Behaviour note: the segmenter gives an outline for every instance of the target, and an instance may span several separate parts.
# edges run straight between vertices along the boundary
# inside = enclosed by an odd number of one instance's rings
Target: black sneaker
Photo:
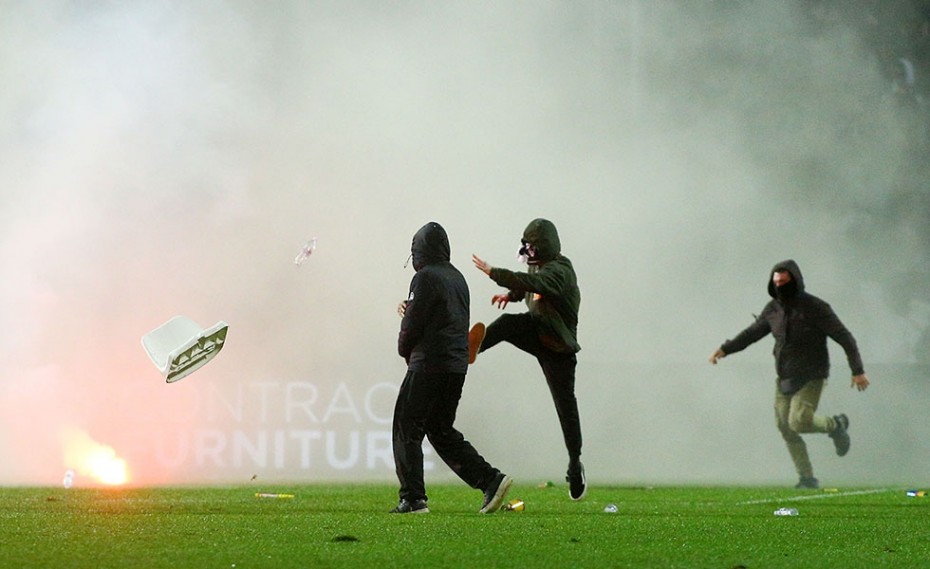
[[[849,424],[849,419],[844,413],[833,417],[836,424],[835,428],[829,435],[833,440],[836,452],[838,456],[845,456],[849,450],[851,442],[847,431]]]
[[[580,462],[570,465],[567,473],[566,480],[569,484],[569,494],[572,500],[577,501],[582,500],[586,494],[586,482],[583,464]]]
[[[469,364],[473,364],[477,358],[478,352],[484,339],[486,332],[486,328],[484,324],[478,321],[470,330],[468,335],[469,351],[469,355],[468,360]]]
[[[503,501],[513,482],[511,477],[502,473],[498,473],[492,482],[484,492],[484,498],[483,505],[478,513],[493,513],[499,510]]]
[[[401,499],[397,506],[388,512],[391,513],[408,514],[406,513],[420,514],[429,513],[426,500],[420,499],[412,501],[412,502],[405,499]]]
[[[795,486],[796,489],[819,489],[819,481],[814,477],[801,477],[798,482]]]

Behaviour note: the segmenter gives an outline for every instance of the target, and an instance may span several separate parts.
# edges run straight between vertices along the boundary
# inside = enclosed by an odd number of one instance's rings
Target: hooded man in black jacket
[[[453,425],[468,366],[469,291],[464,277],[450,262],[450,247],[446,232],[438,223],[429,222],[413,236],[411,251],[415,273],[410,284],[408,298],[397,308],[402,317],[398,341],[398,353],[407,361],[408,369],[399,391],[393,418],[393,448],[396,471],[400,483],[399,502],[391,513],[428,513],[424,480],[422,444],[425,435],[441,459],[468,485],[484,492],[484,501],[479,513],[492,513],[498,510],[512,482],[512,478],[490,465]]]
[[[508,289],[508,293],[494,295],[491,302],[503,310],[510,301],[526,300],[528,312],[516,315],[508,314],[502,315],[486,328],[479,322],[472,328],[469,338],[469,360],[473,361],[477,354],[505,341],[536,357],[546,379],[556,408],[569,458],[569,464],[566,479],[569,483],[569,495],[574,500],[581,500],[586,495],[586,483],[583,465],[580,460],[582,441],[579,413],[574,388],[575,382],[576,354],[580,349],[577,339],[577,331],[580,291],[571,261],[561,254],[561,245],[556,226],[549,220],[539,218],[530,222],[523,233],[520,255],[528,264],[528,272],[516,272],[492,266],[474,254],[472,263],[499,285]]]
[[[785,441],[800,479],[796,488],[819,488],[819,483],[813,474],[813,469],[801,433],[827,433],[833,440],[837,454],[844,457],[851,445],[848,433],[849,419],[845,414],[830,416],[815,415],[822,390],[829,374],[828,337],[840,344],[845,351],[852,374],[851,385],[863,392],[869,385],[855,339],[826,302],[806,292],[802,274],[795,260],[786,260],[775,265],[770,274],[767,287],[771,299],[753,323],[734,338],[723,343],[708,359],[713,364],[729,354],[739,352],[770,333],[775,337],[774,356],[777,375],[775,409],[777,426]]]

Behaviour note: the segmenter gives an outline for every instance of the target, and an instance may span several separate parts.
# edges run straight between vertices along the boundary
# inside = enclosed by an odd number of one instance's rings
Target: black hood
[[[556,258],[561,253],[561,246],[560,241],[556,227],[551,221],[541,218],[537,218],[529,223],[524,232],[522,240],[524,245],[531,244],[535,249],[536,255],[528,259],[528,264],[535,264],[547,262]]]
[[[803,293],[805,288],[802,274],[798,265],[794,260],[789,259],[778,263],[774,266],[769,274],[767,288],[769,295],[773,298],[783,298],[787,295],[783,293],[788,292],[787,296],[793,296]],[[792,279],[791,283],[783,286],[782,289],[789,289],[780,291],[776,289],[772,279],[775,273],[782,271],[786,271],[791,275]],[[782,292],[781,296],[778,292]]]
[[[427,265],[437,263],[450,261],[450,247],[447,235],[443,227],[435,222],[429,222],[418,230],[412,240],[411,252],[415,271]]]

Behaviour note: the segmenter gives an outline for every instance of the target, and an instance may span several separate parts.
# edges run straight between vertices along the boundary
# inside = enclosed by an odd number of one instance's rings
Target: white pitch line
[[[801,495],[792,497],[773,499],[765,499],[737,502],[736,505],[747,505],[797,501],[831,498],[845,496],[876,494],[894,491],[902,491],[898,488],[883,488],[879,489],[862,490],[856,491]]]

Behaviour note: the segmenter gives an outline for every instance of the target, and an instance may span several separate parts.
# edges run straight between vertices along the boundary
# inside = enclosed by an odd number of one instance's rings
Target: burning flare
[[[78,429],[67,429],[62,435],[65,466],[74,469],[78,475],[85,476],[107,485],[121,485],[128,482],[129,476],[126,462],[117,456],[115,451],[110,447],[94,441],[87,433]]]

